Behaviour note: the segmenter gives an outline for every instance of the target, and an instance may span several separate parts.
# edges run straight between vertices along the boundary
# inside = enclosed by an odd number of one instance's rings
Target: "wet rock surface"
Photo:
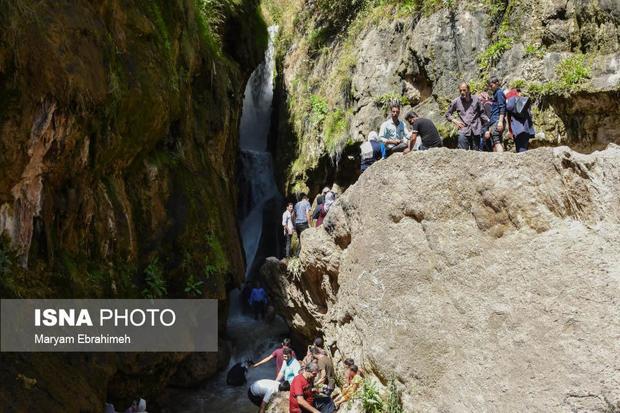
[[[279,310],[291,326],[310,338],[323,331],[327,344],[336,348],[335,361],[351,356],[384,384],[394,376],[403,392],[404,411],[614,411],[620,408],[620,355],[617,338],[620,333],[620,265],[617,255],[620,245],[620,147],[611,144],[607,150],[583,156],[565,147],[532,150],[524,154],[489,154],[442,149],[395,156],[375,164],[341,196],[328,214],[323,228],[304,231],[298,271],[287,271],[278,261],[268,261],[262,271]]]

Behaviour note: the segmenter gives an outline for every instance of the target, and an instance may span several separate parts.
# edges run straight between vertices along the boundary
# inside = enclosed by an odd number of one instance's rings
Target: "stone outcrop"
[[[93,2],[4,2],[0,8],[0,294],[4,298],[139,298],[152,295],[145,277],[151,273],[159,287],[155,294],[179,299],[189,295],[220,299],[221,333],[225,327],[227,289],[243,280],[243,260],[236,222],[236,170],[239,122],[245,83],[253,68],[261,61],[267,42],[267,32],[254,0],[230,1],[156,0],[130,2],[105,0]],[[139,394],[153,402],[186,354],[110,355],[20,355],[1,353],[0,406],[8,411],[100,411],[106,399],[122,407]],[[187,373],[181,381],[187,385],[213,374],[222,361],[215,356],[201,362],[203,367]]]
[[[339,198],[326,217],[324,227],[303,232],[300,258],[286,267],[272,259],[261,271],[280,311],[292,327],[310,338],[322,332],[337,361],[351,356],[385,385],[393,376],[403,392],[404,411],[454,412],[471,411],[571,411],[608,412],[620,410],[620,320],[618,313],[620,306],[620,147],[612,144],[606,150],[583,156],[565,147],[536,149],[523,154],[491,154],[444,149],[394,156],[373,165]]]

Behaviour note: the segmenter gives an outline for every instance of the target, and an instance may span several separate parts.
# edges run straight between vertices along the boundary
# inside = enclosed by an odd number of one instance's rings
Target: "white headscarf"
[[[376,141],[378,137],[378,135],[376,131],[371,131],[368,136],[368,141]]]

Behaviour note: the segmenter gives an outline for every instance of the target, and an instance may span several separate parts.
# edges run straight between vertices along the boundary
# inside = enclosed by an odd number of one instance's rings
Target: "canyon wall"
[[[475,92],[482,91],[490,75],[498,75],[506,87],[520,87],[536,100],[533,116],[538,133],[532,147],[566,145],[583,152],[603,148],[610,142],[620,143],[618,98],[620,94],[620,6],[618,2],[603,0],[579,1],[533,0],[438,1],[434,0],[348,0],[340,2],[321,0],[297,0],[288,2],[264,1],[274,19],[280,19],[282,26],[278,49],[278,77],[277,158],[280,184],[289,193],[308,191],[315,193],[325,184],[335,182],[345,187],[357,179],[359,144],[373,130],[378,130],[390,101],[399,101],[406,111],[412,108],[435,121],[448,146],[455,146],[456,129],[443,118],[451,100],[458,95],[457,84],[467,81]]]
[[[243,259],[236,220],[236,170],[239,122],[245,83],[254,67],[261,61],[267,41],[266,28],[254,1],[135,0],[128,2],[109,0],[68,2],[2,2],[0,14],[0,292],[3,298],[85,298],[200,297],[220,299],[220,327],[225,326],[227,289],[243,280]],[[1,403],[8,408],[23,411],[100,411],[106,398],[122,406],[135,397],[155,398],[186,354],[26,355],[2,355]],[[212,353],[199,377],[184,377],[176,382],[183,384],[208,376],[226,360]]]

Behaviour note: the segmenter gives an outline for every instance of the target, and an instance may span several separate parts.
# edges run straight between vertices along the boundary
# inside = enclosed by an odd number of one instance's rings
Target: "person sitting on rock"
[[[290,391],[290,383],[287,381],[279,382],[275,380],[263,379],[254,382],[248,389],[248,397],[252,403],[259,407],[259,413],[264,413],[268,404],[270,401],[273,395],[280,391]]]
[[[299,362],[293,355],[291,348],[283,348],[283,363],[279,372],[276,378],[277,381],[285,381],[292,382],[295,376],[300,372],[301,366]]]
[[[258,282],[256,282],[250,294],[249,303],[253,310],[255,320],[264,319],[265,316],[266,306],[268,302],[267,295],[265,291]]]
[[[408,146],[408,139],[410,134],[405,125],[399,118],[400,114],[400,106],[397,102],[390,105],[390,118],[383,122],[380,128],[379,136],[379,140],[385,145],[386,149],[383,158],[397,152],[403,152]]]
[[[361,154],[360,159],[360,169],[361,173],[362,173],[375,162],[380,159],[385,158],[385,145],[377,140],[378,135],[376,131],[371,131],[368,136],[368,140],[361,144],[360,149]]]
[[[419,135],[421,141],[418,150],[425,150],[442,147],[442,139],[435,125],[430,119],[419,117],[416,112],[411,111],[407,113],[405,118],[411,126],[411,134],[408,146],[405,151],[405,154],[413,150],[416,144]]]
[[[284,338],[280,346],[276,349],[268,356],[256,363],[252,365],[253,369],[268,362],[273,359],[276,365],[275,375],[277,376],[280,371],[284,361],[284,349],[290,349],[291,347],[289,338]],[[292,357],[296,358],[295,352],[292,350]]]
[[[470,87],[466,82],[462,82],[459,86],[459,90],[460,96],[453,101],[445,115],[446,119],[456,125],[458,129],[458,148],[468,150],[479,150],[480,140],[483,127],[488,121],[482,104],[477,96],[471,94]],[[455,111],[458,116],[452,116]]]
[[[360,387],[362,386],[363,380],[358,368],[355,364],[353,364],[347,367],[345,383],[343,386],[342,391],[334,400],[335,405],[337,407],[353,398]]]
[[[313,388],[313,383],[314,379],[317,375],[319,370],[316,363],[308,363],[293,380],[291,384],[289,396],[289,413],[301,413],[303,412],[318,413],[322,412],[313,406],[314,399]]]

